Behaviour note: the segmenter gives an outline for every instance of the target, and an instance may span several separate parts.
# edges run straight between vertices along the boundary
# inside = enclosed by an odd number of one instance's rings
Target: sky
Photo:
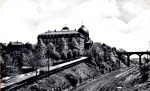
[[[47,31],[61,30],[66,24],[71,30],[77,29],[81,26],[82,22],[90,32],[90,38],[95,42],[99,42],[107,44],[118,49],[122,48],[128,51],[142,51],[149,50],[149,43],[150,39],[149,35],[150,27],[150,0],[0,0],[0,42],[8,43],[11,41],[21,41],[24,43],[28,42],[36,44],[37,40],[37,35]]]

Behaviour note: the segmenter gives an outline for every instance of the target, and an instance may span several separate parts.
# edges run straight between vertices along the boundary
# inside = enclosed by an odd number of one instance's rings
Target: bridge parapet
[[[119,55],[124,55],[122,54],[127,55],[133,55],[134,54],[141,55],[141,56],[146,54],[149,55],[150,55],[150,51],[145,51],[147,52],[118,52]]]

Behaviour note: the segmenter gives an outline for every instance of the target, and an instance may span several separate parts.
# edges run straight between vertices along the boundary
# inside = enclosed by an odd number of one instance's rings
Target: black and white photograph
[[[150,0],[0,0],[0,91],[150,91]]]

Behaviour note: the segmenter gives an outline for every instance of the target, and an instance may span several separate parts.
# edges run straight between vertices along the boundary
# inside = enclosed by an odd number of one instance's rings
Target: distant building
[[[74,38],[75,38],[80,46],[81,49],[87,48],[85,46],[86,44],[89,40],[89,32],[87,28],[83,25],[77,30],[76,29],[74,30],[70,30],[67,26],[63,27],[61,31],[55,31],[57,30],[53,31],[50,31],[43,33],[39,35],[38,36],[38,41],[41,39],[46,45],[51,42],[56,46],[57,46],[57,42],[58,42],[57,40],[61,38],[65,38],[65,39],[69,45],[69,42],[71,42],[73,37]]]
[[[7,46],[8,49],[15,49],[13,50],[17,49],[20,49],[25,47],[25,45],[21,42],[17,42],[19,41],[15,42],[9,42],[9,44]]]

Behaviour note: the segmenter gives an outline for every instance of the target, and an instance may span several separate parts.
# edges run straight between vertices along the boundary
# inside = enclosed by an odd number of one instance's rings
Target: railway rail
[[[46,72],[42,74],[38,73],[37,76],[35,75],[27,77],[25,79],[12,83],[6,85],[1,88],[0,87],[0,91],[15,91],[23,86],[31,84],[38,80],[42,79],[50,75],[60,71],[71,67],[78,64],[83,62],[87,60],[89,58],[85,57],[81,57],[81,58],[68,62],[64,63],[54,66],[53,66],[49,68],[50,70],[48,73],[47,67],[41,68],[43,69],[39,69],[38,68],[39,72],[42,71]],[[31,73],[34,74],[35,74],[35,72]]]
[[[124,77],[134,71],[138,69],[136,67],[132,67],[134,68],[129,69],[124,72],[117,75],[113,77],[104,83],[103,82],[103,86],[102,84],[97,90],[94,91],[112,91],[112,88],[113,84],[117,82]]]
[[[132,70],[133,69],[134,71],[134,68],[136,69],[136,67],[129,67],[128,68],[126,67],[124,68],[122,68],[118,70],[114,71],[113,72],[104,74],[105,75],[98,76],[95,78],[87,82],[84,82],[84,84],[79,84],[77,88],[70,89],[67,91],[108,91],[106,88],[113,84],[113,80],[114,82],[114,79],[119,77],[124,74],[126,73],[124,72],[128,72]],[[108,83],[111,83],[112,83],[112,84],[111,84]],[[112,91],[111,89],[110,91]]]

